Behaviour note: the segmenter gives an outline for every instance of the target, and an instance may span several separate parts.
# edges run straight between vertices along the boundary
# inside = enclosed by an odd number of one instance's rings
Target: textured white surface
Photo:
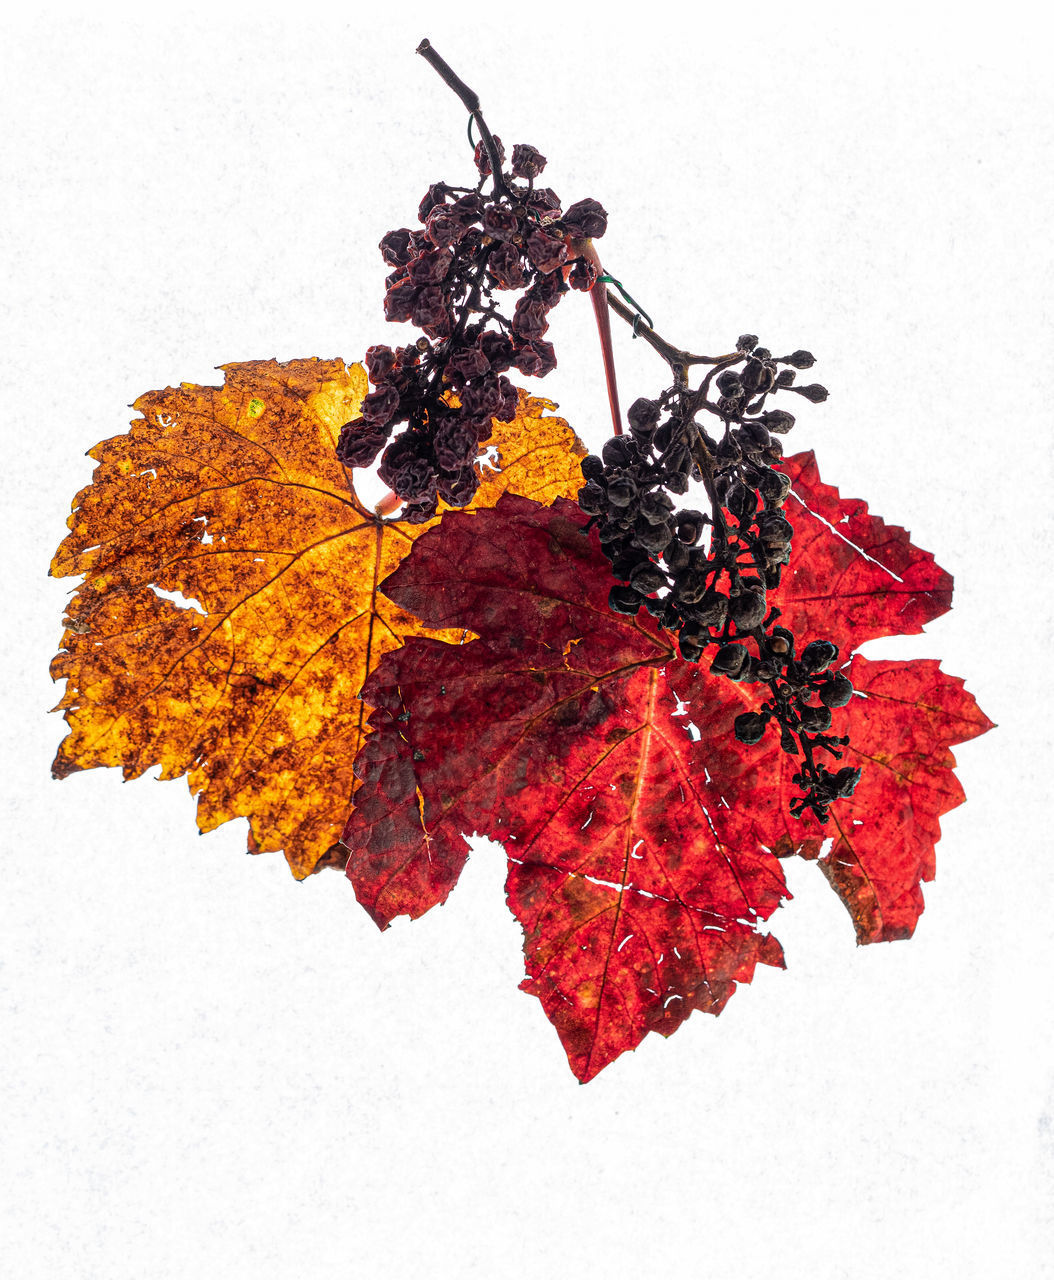
[[[493,7],[473,18],[455,6],[365,25],[341,12],[206,9],[177,17],[33,18],[8,29],[0,56],[2,209],[5,654],[0,1010],[4,1071],[0,1221],[6,1272],[20,1279],[391,1276],[403,1278],[774,1276],[820,1280],[1049,1276],[1054,1195],[1054,1062],[1050,1026],[1051,413],[1049,41],[1014,3],[980,21],[929,6],[854,20],[850,6],[716,7],[701,18],[662,4],[579,30],[544,7],[510,30]],[[505,143],[531,141],[551,159],[546,178],[567,201],[594,194],[612,214],[602,257],[675,341],[715,352],[748,329],[773,348],[810,347],[831,400],[801,414],[791,443],[817,449],[824,477],[911,533],[957,576],[956,608],[921,636],[872,647],[890,656],[940,656],[1001,727],[956,752],[969,803],[946,818],[925,914],[912,943],[856,949],[848,917],[813,866],[788,867],[794,900],[772,920],[790,969],[760,971],[717,1021],[697,1015],[669,1041],[654,1037],[580,1088],[538,1003],[520,993],[520,933],[503,903],[503,858],[491,847],[474,856],[447,906],[380,935],[336,874],[294,884],[281,857],[245,858],[243,823],[198,839],[185,786],[94,771],[53,784],[47,770],[62,732],[47,671],[68,584],[44,577],[73,494],[90,476],[85,449],[125,429],[136,394],[181,381],[213,381],[222,361],[360,354],[392,332],[381,317],[380,234],[409,221],[428,182],[470,172],[462,108],[412,50],[425,34],[476,89]],[[570,299],[553,317],[561,368],[538,386],[594,444],[606,434],[602,378],[588,306]],[[618,326],[623,397],[659,390],[665,368]]]

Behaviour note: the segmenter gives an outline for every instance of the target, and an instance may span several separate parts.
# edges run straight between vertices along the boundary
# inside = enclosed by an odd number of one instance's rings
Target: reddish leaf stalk
[[[403,504],[403,499],[399,497],[395,492],[390,491],[374,506],[374,514],[379,518],[384,518],[390,515]]]
[[[610,411],[615,435],[623,434],[619,402],[608,305],[608,293],[605,285],[601,283],[604,271],[592,239],[573,240],[569,247],[573,255],[580,257],[594,266],[598,278],[589,292],[599,335]]]

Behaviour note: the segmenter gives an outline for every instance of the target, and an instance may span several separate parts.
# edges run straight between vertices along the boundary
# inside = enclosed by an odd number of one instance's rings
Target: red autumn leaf
[[[836,489],[821,482],[812,451],[787,457],[779,466],[792,480],[792,491],[784,512],[794,526],[794,551],[780,588],[770,596],[783,612],[780,622],[798,635],[820,633],[848,653],[874,637],[920,633],[926,623],[951,609],[952,577],[935,563],[933,555],[913,546],[907,531],[869,514],[866,502],[841,498]]]
[[[963,687],[963,680],[941,673],[937,661],[875,662],[857,656],[846,671],[859,695],[848,706],[843,731],[850,735],[853,763],[864,769],[854,797],[833,807],[829,829],[813,823],[814,833],[802,841],[800,832],[794,850],[807,857],[815,857],[824,835],[834,840],[831,849],[820,858],[820,867],[851,913],[860,944],[911,937],[924,906],[920,882],[934,879],[935,870],[934,846],[940,835],[938,818],[966,799],[953,770],[955,761],[949,749],[994,727]]]
[[[735,714],[760,704],[757,686],[735,685],[676,657],[668,638],[645,613],[629,619],[607,609],[610,569],[577,506],[562,502],[551,508],[508,496],[491,512],[446,516],[383,586],[392,599],[433,627],[465,627],[480,638],[460,646],[421,638],[386,657],[364,687],[372,731],[355,765],[362,782],[344,838],[351,851],[347,870],[360,901],[382,928],[397,914],[419,915],[448,896],[467,857],[466,831],[502,840],[509,856],[508,901],[525,930],[526,989],[540,998],[581,1081],[587,1080],[653,1029],[668,1035],[696,1008],[717,1013],[758,962],[783,965],[780,944],[758,928],[787,895],[779,858],[794,851],[816,858],[825,834],[836,836],[821,865],[855,917],[861,941],[906,935],[922,907],[917,881],[931,877],[938,816],[960,800],[947,747],[988,727],[959,682],[941,675],[934,664],[854,663],[862,694],[845,712],[856,760],[892,739],[873,711],[896,697],[899,754],[871,760],[855,798],[839,803],[833,831],[786,817],[795,766],[774,740],[746,749],[730,733]],[[919,627],[948,607],[950,580],[903,533],[867,516],[863,504],[839,503],[806,456],[787,460],[801,506],[793,517],[804,545],[778,599],[801,638],[834,632],[840,642]],[[834,543],[841,558],[832,615],[812,586]]]

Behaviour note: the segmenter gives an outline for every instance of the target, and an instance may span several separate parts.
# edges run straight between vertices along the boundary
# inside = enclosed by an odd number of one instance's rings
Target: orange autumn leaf
[[[51,674],[68,682],[60,704],[70,729],[52,766],[57,778],[94,766],[119,766],[130,779],[158,764],[165,779],[185,775],[198,800],[197,825],[206,832],[235,817],[248,818],[250,852],[283,851],[297,879],[345,858],[338,845],[355,782],[351,768],[367,727],[358,690],[381,657],[412,635],[456,641],[464,632],[426,628],[376,590],[433,522],[416,526],[378,518],[362,504],[333,452],[341,425],[355,415],[369,384],[361,366],[313,359],[287,362],[258,361],[224,366],[222,387],[189,385],[141,395],[130,433],[100,443],[89,453],[98,463],[92,483],[79,494],[51,571],[54,576],[85,575],[67,609],[67,628]],[[584,449],[563,420],[546,414],[553,404],[521,394],[516,420],[493,424],[501,471],[487,468],[472,507],[492,506],[507,489],[547,503],[576,491]]]

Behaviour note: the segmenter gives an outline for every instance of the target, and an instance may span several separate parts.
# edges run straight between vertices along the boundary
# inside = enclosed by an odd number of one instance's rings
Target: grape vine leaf
[[[735,715],[760,705],[759,686],[734,684],[676,658],[668,638],[645,612],[628,619],[607,609],[610,569],[578,506],[562,501],[547,509],[509,494],[492,510],[448,517],[424,538],[382,588],[396,603],[435,628],[471,627],[478,637],[463,646],[417,637],[384,658],[363,688],[372,727],[354,767],[363,781],[343,837],[351,853],[346,868],[360,902],[382,928],[400,913],[415,917],[447,899],[467,857],[466,831],[502,841],[508,858],[507,898],[524,931],[525,990],[540,998],[579,1080],[586,1081],[653,1030],[669,1036],[695,1008],[717,1014],[758,963],[783,966],[782,948],[761,926],[788,895],[780,859],[796,852],[819,862],[854,917],[859,942],[908,936],[923,905],[918,881],[931,878],[939,816],[961,801],[949,747],[991,727],[959,681],[942,674],[936,664],[853,661],[850,673],[859,690],[840,722],[853,737],[850,761],[868,766],[854,798],[839,803],[832,830],[786,817],[795,763],[772,742],[744,749],[730,733]],[[850,650],[863,638],[916,630],[950,606],[951,580],[899,530],[820,483],[811,454],[785,463],[794,480],[795,562],[774,597],[803,642],[819,630]],[[834,586],[820,586],[834,557]]]
[[[361,366],[310,359],[229,364],[222,387],[186,385],[140,396],[130,433],[102,442],[89,453],[98,463],[92,483],[76,497],[67,536],[51,564],[53,576],[85,575],[68,607],[65,634],[51,674],[68,680],[60,708],[70,726],[52,768],[58,778],[94,766],[120,766],[129,779],[160,763],[164,779],[185,775],[198,799],[197,824],[205,832],[236,816],[248,818],[250,852],[283,851],[296,878],[344,861],[339,839],[354,786],[352,765],[366,727],[358,689],[379,658],[411,635],[463,637],[423,625],[375,589],[428,527],[378,519],[363,506],[333,451],[341,425],[355,415],[369,386]],[[584,449],[550,403],[521,394],[517,419],[493,425],[501,470],[486,469],[474,506],[493,504],[508,487],[544,502],[576,491]]]

